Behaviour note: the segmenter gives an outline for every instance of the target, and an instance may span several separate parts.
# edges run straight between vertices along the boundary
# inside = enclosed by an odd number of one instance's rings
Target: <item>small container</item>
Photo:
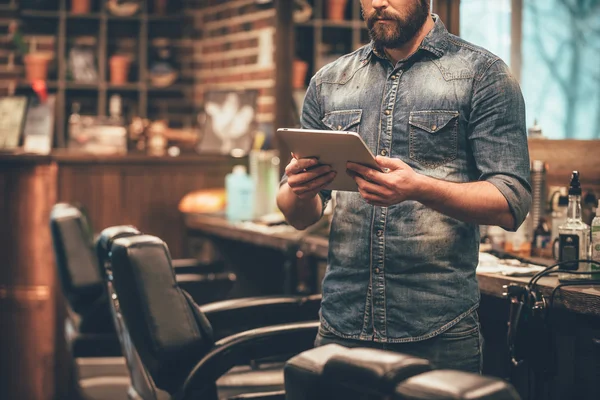
[[[110,80],[111,84],[120,85],[124,84],[128,81],[129,69],[131,61],[129,57],[125,55],[113,55],[110,59]]]
[[[254,216],[254,193],[255,187],[253,179],[248,174],[245,165],[235,165],[232,172],[225,177],[225,185],[227,201],[226,208],[226,217],[231,222],[238,222],[252,220]]]

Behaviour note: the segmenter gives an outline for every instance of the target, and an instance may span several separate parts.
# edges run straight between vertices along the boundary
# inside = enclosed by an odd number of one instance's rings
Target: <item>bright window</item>
[[[526,104],[527,122],[530,127],[536,118],[546,137],[556,139],[572,138],[585,139],[600,138],[600,0],[522,0],[522,32],[520,61],[511,63],[511,36],[514,32],[510,28],[511,3],[520,3],[509,0],[461,0],[461,36],[469,41],[482,46],[500,56],[511,66],[520,65],[520,81]]]

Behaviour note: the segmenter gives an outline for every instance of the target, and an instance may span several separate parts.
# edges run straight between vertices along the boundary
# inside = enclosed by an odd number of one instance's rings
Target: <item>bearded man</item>
[[[339,173],[349,173],[356,180],[359,192],[337,192],[329,243],[328,268],[322,285],[321,326],[314,345],[336,343],[351,347],[375,347],[427,358],[438,367],[481,373],[482,339],[477,312],[480,296],[476,277],[479,243],[479,225],[497,225],[514,232],[521,224],[529,211],[531,196],[524,102],[519,85],[504,62],[493,54],[449,33],[438,16],[429,12],[429,0],[361,0],[362,9],[372,42],[324,67],[312,78],[303,103],[302,128],[356,131],[376,155],[383,172],[349,162],[345,171],[335,171],[313,159],[292,159],[287,166],[276,201],[290,224],[301,230],[318,221],[332,193],[323,188]]]

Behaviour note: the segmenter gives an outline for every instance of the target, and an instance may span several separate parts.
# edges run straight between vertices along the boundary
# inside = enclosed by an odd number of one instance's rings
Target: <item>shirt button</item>
[[[387,109],[383,112],[387,115],[390,115],[391,111],[388,109]]]
[[[437,127],[435,124],[431,126],[431,130],[434,131],[438,128]]]
[[[381,150],[380,154],[384,156],[386,156],[388,154],[386,149],[382,149],[384,150]]]
[[[393,80],[397,79],[397,76],[396,75],[392,75],[390,78]]]
[[[383,236],[383,232],[382,230],[378,230],[377,232],[377,236],[379,237]]]
[[[380,272],[379,268],[375,268],[374,272],[377,274]]]
[[[337,128],[337,130],[342,130],[342,126],[340,125],[338,125]]]

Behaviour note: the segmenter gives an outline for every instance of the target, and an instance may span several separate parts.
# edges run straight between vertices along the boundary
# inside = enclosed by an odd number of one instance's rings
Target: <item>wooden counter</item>
[[[185,225],[189,231],[195,231],[207,235],[219,237],[277,250],[287,251],[293,248],[300,251],[305,255],[320,259],[326,259],[328,250],[328,239],[322,235],[307,234],[302,231],[298,231],[291,227],[278,227],[274,228],[275,233],[270,233],[267,228],[255,224],[245,223],[232,224],[221,216],[209,215],[192,214],[184,216]],[[561,288],[555,296],[554,306],[581,314],[600,317],[600,286],[575,286]],[[530,278],[526,277],[512,277],[495,274],[489,274],[477,273],[481,294],[502,298],[503,286],[512,283],[521,283],[526,284]],[[555,276],[540,278],[539,285],[545,295],[549,295],[553,288],[559,283]],[[548,265],[552,264],[552,260],[543,260]]]
[[[134,225],[143,232],[158,236],[167,242],[174,258],[185,257],[184,233],[185,229],[181,215],[178,210],[179,201],[188,193],[199,189],[224,187],[225,175],[230,172],[234,164],[239,163],[245,164],[247,160],[218,155],[183,155],[176,157],[165,156],[155,157],[137,154],[121,155],[95,155],[67,152],[56,152],[51,156],[58,166],[58,201],[81,204],[85,207],[94,230],[98,232],[109,226],[127,224]]]

